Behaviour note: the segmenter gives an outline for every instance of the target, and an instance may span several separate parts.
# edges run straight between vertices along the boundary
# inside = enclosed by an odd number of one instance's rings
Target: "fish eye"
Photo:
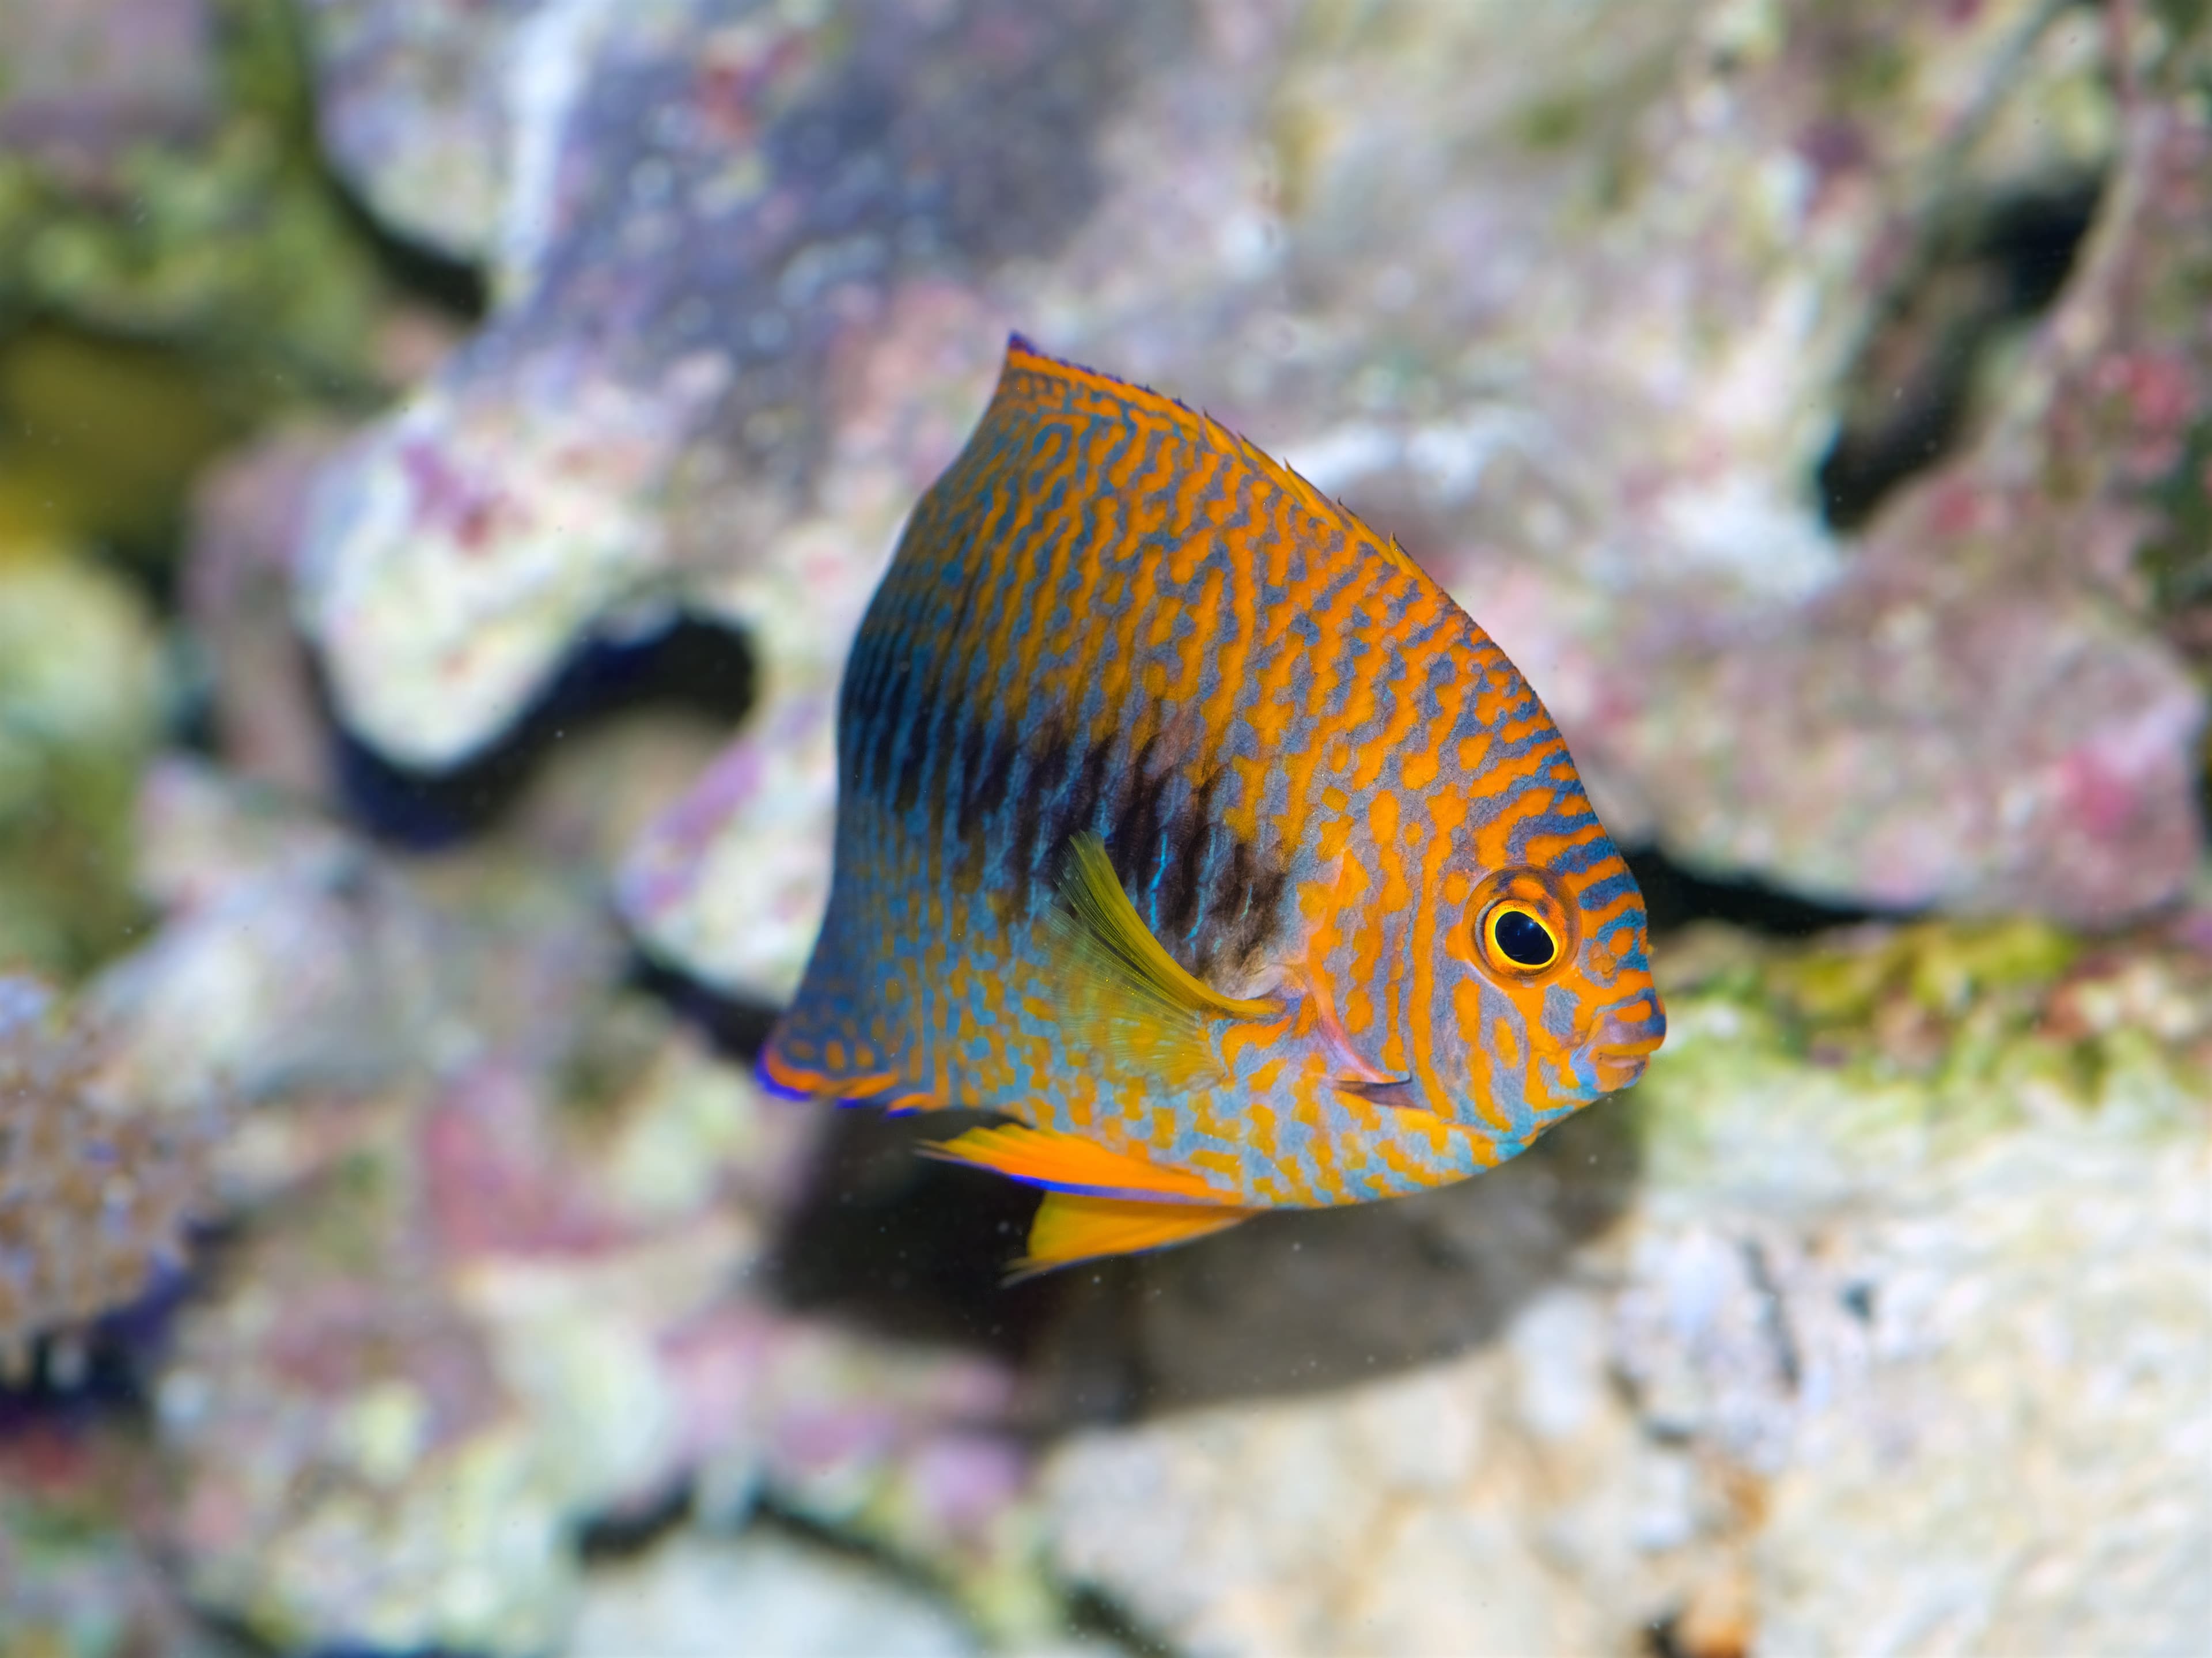
[[[1486,914],[1481,927],[1490,954],[1522,972],[1537,972],[1552,966],[1561,952],[1559,940],[1553,929],[1530,905],[1509,898],[1492,905]]]
[[[1494,872],[1480,883],[1467,899],[1465,936],[1480,966],[1494,979],[1531,986],[1544,981],[1573,958],[1582,941],[1571,896],[1555,875],[1538,867],[1519,866]]]

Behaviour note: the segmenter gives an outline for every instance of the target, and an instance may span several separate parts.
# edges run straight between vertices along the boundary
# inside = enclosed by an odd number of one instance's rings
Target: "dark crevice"
[[[1952,452],[1967,439],[1978,379],[1990,354],[2011,331],[2048,310],[2063,288],[2102,197],[2105,179],[2094,175],[1974,203],[1954,203],[1940,211],[1875,323],[1845,380],[1841,428],[1818,470],[1818,489],[1825,520],[1846,532],[1863,527],[1898,486]]]
[[[40,1335],[31,1340],[27,1369],[16,1376],[0,1374],[0,1438],[25,1421],[40,1417],[143,1416],[149,1408],[146,1380],[167,1351],[177,1314],[208,1275],[229,1233],[226,1228],[194,1228],[189,1248],[179,1265],[160,1267],[135,1297],[76,1328]]]
[[[1624,855],[1642,890],[1651,933],[1661,936],[1699,921],[1717,922],[1772,938],[1797,938],[1877,919],[1895,919],[1895,913],[1819,901],[1752,879],[1704,876],[1678,863],[1654,846],[1626,850]]]
[[[1647,1658],[1692,1658],[1677,1638],[1680,1616],[1679,1612],[1671,1612],[1650,1622],[1645,1628],[1644,1649]]]
[[[321,181],[350,232],[370,253],[386,280],[392,286],[467,325],[482,322],[489,310],[489,283],[484,268],[400,234],[375,216],[325,160]]]
[[[753,701],[755,673],[750,651],[739,634],[712,623],[685,617],[642,641],[592,642],[575,655],[518,726],[490,750],[451,770],[430,773],[394,764],[333,725],[334,770],[349,811],[374,836],[422,852],[453,844],[489,830],[511,810],[555,745],[611,714],[653,708],[688,712],[732,726],[743,719]]]
[[[757,1499],[745,1529],[775,1535],[874,1570],[921,1596],[943,1603],[952,1599],[951,1586],[927,1563],[779,1501],[772,1490]],[[948,1608],[957,1617],[965,1615],[957,1604]]]
[[[1733,1629],[1705,1630],[1694,1640],[1685,1626],[1687,1621],[1685,1612],[1680,1609],[1669,1612],[1645,1626],[1644,1649],[1648,1658],[1747,1658],[1747,1643],[1743,1633]]]
[[[610,1563],[637,1558],[688,1522],[693,1515],[695,1492],[690,1481],[679,1481],[633,1509],[596,1515],[579,1528],[574,1543],[579,1557],[588,1564]]]
[[[254,1629],[243,1614],[230,1612],[213,1606],[193,1605],[186,1608],[190,1622],[200,1643],[187,1649],[198,1652],[204,1649],[215,1658],[293,1658],[285,1648],[268,1639]],[[316,1649],[309,1658],[332,1658],[328,1649]],[[138,1649],[126,1646],[121,1650],[133,1654]]]
[[[1177,1649],[1166,1639],[1145,1625],[1117,1602],[1091,1586],[1078,1586],[1069,1593],[1066,1605],[1070,1628],[1076,1636],[1132,1655],[1132,1658],[1174,1658]]]
[[[779,1011],[775,1007],[729,995],[672,965],[641,952],[632,957],[627,975],[627,987],[659,999],[683,1021],[703,1035],[723,1059],[749,1071],[765,1043]]]
[[[313,183],[331,203],[392,286],[464,321],[480,320],[488,310],[489,284],[482,269],[396,234],[371,212],[331,165],[316,124],[317,75],[306,9],[263,0],[219,9],[222,53],[232,76],[231,100],[242,106],[258,106],[283,135],[287,150],[313,173]]]

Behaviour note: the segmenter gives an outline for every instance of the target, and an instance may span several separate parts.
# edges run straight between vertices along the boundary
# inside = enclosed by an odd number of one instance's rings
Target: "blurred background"
[[[2212,15],[2176,0],[0,0],[0,1654],[1077,1655],[2201,1653],[2212,1643],[2212,900],[2203,837],[2212,615]],[[1399,538],[1512,654],[1551,707],[1650,900],[1673,1033],[1646,1080],[1480,1181],[1413,1201],[1258,1222],[1183,1250],[1000,1288],[1031,1199],[910,1155],[919,1127],[764,1100],[749,1060],[803,964],[826,886],[836,675],[902,515],[981,410],[1007,331],[1206,408]]]

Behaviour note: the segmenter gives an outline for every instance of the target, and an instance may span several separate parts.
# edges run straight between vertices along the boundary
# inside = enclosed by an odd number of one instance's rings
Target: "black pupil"
[[[1516,965],[1533,969],[1548,966],[1556,951],[1550,934],[1541,923],[1525,913],[1517,910],[1506,912],[1497,919],[1492,933],[1501,952]]]

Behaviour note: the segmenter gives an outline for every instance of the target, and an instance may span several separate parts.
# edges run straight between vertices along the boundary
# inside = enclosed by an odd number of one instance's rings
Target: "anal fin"
[[[1028,1254],[1015,1264],[1015,1276],[1022,1277],[1084,1260],[1157,1248],[1192,1240],[1232,1225],[1255,1212],[1221,1201],[1224,1194],[1187,1171],[1167,1169],[1077,1135],[1017,1125],[971,1129],[948,1142],[925,1149],[925,1155],[975,1166],[1048,1189],[1030,1233]]]
[[[1224,1195],[1195,1175],[1160,1166],[1133,1154],[1115,1151],[1082,1136],[1018,1125],[971,1129],[946,1142],[923,1148],[923,1155],[988,1169],[1009,1177],[1060,1192],[1132,1200],[1148,1206],[1218,1206]]]
[[[1048,1193],[1031,1225],[1026,1254],[1015,1264],[1017,1278],[1091,1259],[1151,1250],[1189,1242],[1232,1226],[1255,1212],[1249,1209],[1187,1203],[1150,1202],[1054,1190]]]

